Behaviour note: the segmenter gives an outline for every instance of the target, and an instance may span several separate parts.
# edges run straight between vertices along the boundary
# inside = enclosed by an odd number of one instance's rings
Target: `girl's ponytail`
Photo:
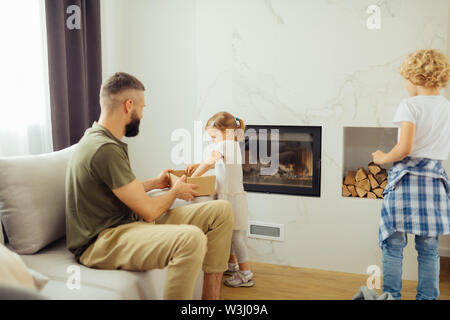
[[[237,117],[236,118],[236,123],[237,127],[235,130],[235,139],[236,141],[240,141],[243,140],[244,136],[245,128],[245,124],[244,120]]]
[[[244,130],[245,130],[245,124],[244,120],[240,119],[241,118],[236,118],[237,122],[239,123],[238,128]]]

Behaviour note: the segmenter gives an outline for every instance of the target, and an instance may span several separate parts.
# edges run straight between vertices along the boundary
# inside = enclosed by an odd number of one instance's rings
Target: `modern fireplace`
[[[320,197],[321,148],[321,127],[301,126],[277,126],[247,125],[245,132],[245,136],[241,146],[243,153],[243,170],[244,190],[251,192],[257,192],[283,194],[311,196]]]

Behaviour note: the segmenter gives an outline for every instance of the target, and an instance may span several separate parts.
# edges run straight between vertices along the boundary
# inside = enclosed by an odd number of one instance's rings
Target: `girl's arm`
[[[215,163],[222,158],[222,154],[216,151],[213,151],[213,152],[209,159],[199,165],[191,177],[200,176],[202,175],[211,169],[215,167]]]
[[[198,163],[196,164],[188,165],[185,170],[186,175],[190,177],[200,165],[200,163]]]
[[[381,165],[388,163],[396,162],[401,160],[408,156],[411,152],[413,148],[415,133],[415,125],[410,122],[401,122],[401,133],[399,142],[395,145],[389,153],[385,153],[379,150],[378,150],[372,154],[374,163]]]

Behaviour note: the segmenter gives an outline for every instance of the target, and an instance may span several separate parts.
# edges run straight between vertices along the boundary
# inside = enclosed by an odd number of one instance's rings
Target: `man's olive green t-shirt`
[[[135,176],[131,170],[127,145],[113,136],[106,128],[94,122],[93,126],[87,130],[74,151],[68,165],[66,177],[66,241],[68,249],[79,259],[86,248],[96,240],[99,233],[105,229],[141,220],[137,215],[115,196],[112,190],[126,185],[135,180]]]

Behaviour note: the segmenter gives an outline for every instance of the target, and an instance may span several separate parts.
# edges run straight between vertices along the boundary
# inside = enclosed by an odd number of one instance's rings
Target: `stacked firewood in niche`
[[[349,170],[343,181],[342,190],[342,195],[345,197],[356,197],[374,199],[383,198],[383,192],[387,185],[387,179],[388,175],[387,170],[372,162],[368,165],[368,169],[367,171],[362,167],[355,171]]]

